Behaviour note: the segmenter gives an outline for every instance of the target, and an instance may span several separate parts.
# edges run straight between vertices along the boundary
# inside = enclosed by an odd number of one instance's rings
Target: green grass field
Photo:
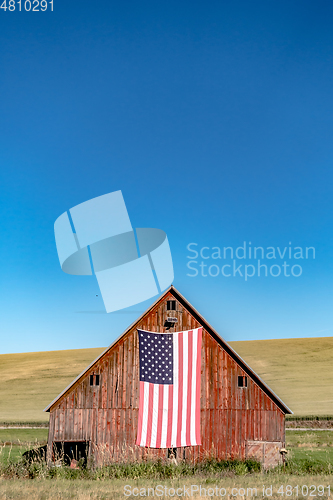
[[[330,462],[333,466],[333,431],[317,431],[319,430],[296,431],[286,429],[286,445],[290,457],[296,460],[303,459],[317,460]]]
[[[293,411],[297,415],[333,415],[333,372],[331,368],[333,356],[333,337],[326,338],[269,340],[232,342],[229,343]],[[74,378],[102,352],[104,348],[86,349],[0,355],[0,422],[48,422],[48,415],[42,411]]]
[[[14,428],[16,429],[11,428],[7,429],[0,429],[0,445],[9,442],[16,445],[21,444],[33,443],[35,442],[39,444],[46,444],[48,433],[48,428]]]

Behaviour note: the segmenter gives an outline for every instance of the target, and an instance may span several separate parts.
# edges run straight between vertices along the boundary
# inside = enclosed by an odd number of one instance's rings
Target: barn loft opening
[[[167,303],[167,310],[174,310],[175,312],[176,308],[176,301],[174,300],[168,300]]]
[[[100,375],[98,374],[91,374],[89,378],[90,387],[91,386],[99,386],[100,384]]]
[[[238,376],[238,387],[247,387],[247,376]]]

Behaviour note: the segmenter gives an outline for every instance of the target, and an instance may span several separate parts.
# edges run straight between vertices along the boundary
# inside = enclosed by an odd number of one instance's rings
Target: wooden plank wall
[[[175,331],[188,330],[201,326],[181,304],[177,303],[177,311],[167,311],[166,302],[175,298],[170,294],[116,345],[95,364],[81,381],[74,386],[50,412],[49,446],[54,441],[75,441],[84,440],[90,442],[90,449],[98,463],[127,460],[138,460],[167,456],[167,450],[148,450],[135,446],[139,403],[139,344],[136,328],[164,333],[163,325],[167,316],[177,317],[178,321]],[[201,429],[202,445],[179,450],[179,456],[192,460],[200,460],[210,455],[219,459],[232,458],[245,458],[247,440],[274,441],[285,442],[284,414],[257,385],[248,376],[248,388],[238,388],[238,375],[246,375],[230,355],[213,339],[207,331],[203,329],[202,350],[201,401]],[[94,373],[100,374],[100,386],[90,386],[89,376]]]

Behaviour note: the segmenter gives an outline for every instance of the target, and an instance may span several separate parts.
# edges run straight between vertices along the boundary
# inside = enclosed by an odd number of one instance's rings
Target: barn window
[[[247,376],[238,376],[238,387],[247,387]]]
[[[100,382],[100,375],[98,374],[91,374],[89,378],[90,382],[90,386],[95,386],[93,385],[99,386]]]
[[[168,300],[167,303],[167,310],[176,310],[176,301],[174,300]]]

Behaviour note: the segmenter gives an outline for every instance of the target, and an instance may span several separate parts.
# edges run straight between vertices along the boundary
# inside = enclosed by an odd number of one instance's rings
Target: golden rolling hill
[[[297,415],[333,415],[333,337],[321,338],[266,340],[229,342],[230,344],[241,356],[293,411]],[[105,349],[103,348],[85,349],[0,355],[0,422],[48,422],[48,414],[42,410],[87,366]]]

